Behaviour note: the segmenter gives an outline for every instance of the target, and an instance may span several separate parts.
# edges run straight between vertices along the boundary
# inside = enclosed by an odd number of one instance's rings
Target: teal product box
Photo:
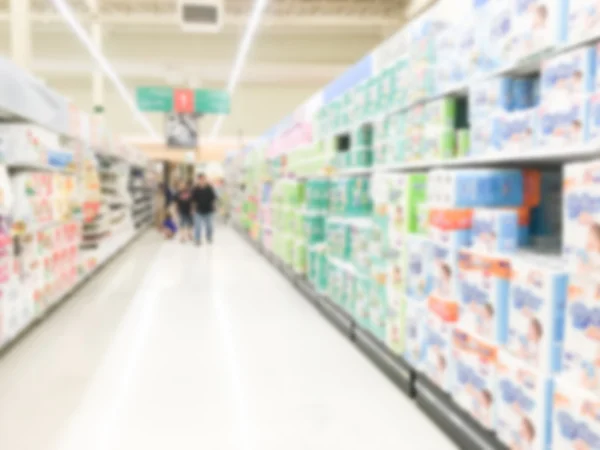
[[[327,267],[328,265],[328,280],[327,293],[330,300],[338,305],[342,305],[344,279],[343,278],[343,271],[333,262],[329,261]]]
[[[351,167],[361,168],[366,167],[371,167],[373,164],[373,151],[369,148],[360,148],[358,149],[354,149],[350,152],[352,161],[351,163]]]
[[[309,244],[313,244],[318,243],[324,241],[326,236],[325,229],[325,216],[320,214],[310,214],[304,213],[304,232],[306,240]]]
[[[356,281],[356,295],[354,309],[352,314],[360,327],[365,330],[371,330],[371,309],[370,307],[371,303],[372,279],[369,277],[358,277]]]
[[[352,147],[354,150],[359,149],[371,148],[373,144],[373,129],[371,125],[363,125],[358,127],[354,134],[352,138]]]
[[[350,243],[350,234],[348,225],[330,220],[328,220],[326,226],[326,232],[327,250],[329,255],[335,258],[345,260],[349,259],[351,250]]]

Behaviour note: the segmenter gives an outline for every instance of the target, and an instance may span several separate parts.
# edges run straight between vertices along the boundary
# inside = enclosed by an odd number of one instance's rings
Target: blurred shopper
[[[191,183],[180,182],[178,190],[175,195],[175,202],[179,218],[180,238],[181,242],[184,242],[188,240],[192,240],[192,229],[193,225],[192,212],[192,188]]]
[[[202,229],[204,226],[207,243],[211,243],[213,236],[213,216],[215,208],[215,204],[217,197],[213,187],[209,184],[205,175],[200,173],[197,178],[197,183],[193,191],[194,221],[194,237],[197,245],[201,245],[202,241]]]

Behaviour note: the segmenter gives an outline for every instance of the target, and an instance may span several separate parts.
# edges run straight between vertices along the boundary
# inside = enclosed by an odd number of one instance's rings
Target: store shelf
[[[47,172],[62,173],[72,175],[76,174],[75,173],[72,168],[61,167],[51,166],[46,164],[34,162],[11,162],[7,164],[7,168],[14,171],[21,170],[42,171]]]
[[[448,395],[428,380],[424,375],[417,374],[414,386],[417,403],[421,409],[463,449],[476,450],[508,450],[490,432],[485,430],[455,404]]]
[[[82,276],[71,286],[57,296],[48,303],[48,307],[39,314],[16,335],[12,339],[5,342],[0,347],[0,357],[22,339],[33,329],[41,323],[46,317],[52,313],[84,285],[86,281],[95,275],[128,246],[137,240],[147,230],[141,229],[126,237],[128,239],[121,239],[103,253],[97,264],[93,269]]]
[[[358,167],[356,168],[349,168],[337,169],[333,172],[332,176],[355,176],[370,175],[374,171],[374,167]]]
[[[600,143],[586,143],[569,148],[555,149],[545,149],[541,148],[519,154],[511,153],[503,153],[443,160],[429,160],[406,162],[374,166],[375,172],[408,172],[418,170],[470,167],[505,167],[531,165],[555,165],[567,162],[584,161],[600,157]]]

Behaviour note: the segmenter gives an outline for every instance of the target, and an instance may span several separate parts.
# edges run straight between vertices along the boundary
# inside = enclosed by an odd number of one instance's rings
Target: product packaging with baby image
[[[506,258],[491,255],[463,248],[460,252],[459,261],[459,301],[458,324],[461,328],[475,335],[499,344],[506,342],[507,330],[508,297],[510,277],[510,261]]]
[[[452,356],[452,333],[455,326],[429,314],[425,320],[425,327],[426,327],[423,352],[422,370],[433,383],[446,392],[451,392],[453,387],[454,377],[454,360]]]
[[[522,238],[521,233],[522,226],[526,227],[529,222],[529,210],[526,208],[502,209],[494,208],[476,208],[473,212],[472,235],[472,249],[490,253],[511,253],[517,250],[519,243]]]
[[[499,440],[511,449],[532,450],[545,450],[558,447],[550,447],[552,424],[552,404],[553,382],[551,377],[542,372],[534,370],[528,365],[512,356],[504,350],[499,350],[497,368],[496,409],[496,432]]]
[[[551,373],[559,369],[561,345],[563,340],[564,312],[567,294],[567,284],[568,278],[560,259],[550,257],[527,255],[519,255],[512,258],[512,279],[509,296],[508,329],[508,338],[507,349],[518,358],[528,363],[531,367],[546,373]]]
[[[455,329],[452,334],[452,354],[455,376],[452,386],[451,394],[454,400],[478,422],[485,428],[490,430],[494,428],[496,423],[495,410],[496,395],[495,391],[496,383],[496,373],[497,347],[460,329]]]
[[[407,271],[406,286],[406,292],[407,296],[415,301],[423,303],[429,293],[430,283],[431,247],[431,242],[427,237],[415,235],[411,235],[407,237],[405,250],[406,252],[406,267]]]
[[[427,312],[423,305],[417,302],[407,299],[406,304],[405,335],[406,342],[404,356],[407,362],[416,370],[421,370],[423,363],[423,358],[426,347],[426,322]]]
[[[598,396],[582,389],[577,385],[571,383],[559,377],[555,382],[553,398],[552,443],[552,449],[559,450],[590,450],[600,448],[600,400]]]
[[[562,365],[562,372],[565,379],[573,384],[600,394],[600,281],[582,277],[571,276],[569,280],[568,296],[567,300],[565,324],[565,337],[563,346]]]
[[[590,162],[567,164],[563,171],[564,180],[563,185],[563,255],[567,260],[570,272],[583,276],[600,277],[600,159]]]

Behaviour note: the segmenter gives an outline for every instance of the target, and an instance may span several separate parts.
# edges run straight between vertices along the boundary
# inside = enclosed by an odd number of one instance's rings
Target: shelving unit
[[[600,104],[600,33],[586,25],[591,12],[576,2],[569,2],[570,11],[550,10],[561,2],[531,2],[531,12],[540,7],[550,20],[564,20],[563,35],[531,31],[511,3],[476,2],[463,5],[444,0],[412,22],[311,98],[253,144],[231,155],[228,164],[259,173],[261,165],[272,168],[259,222],[238,229],[246,238],[249,228],[263,230],[249,239],[311,302],[393,379],[461,448],[478,449],[569,447],[576,438],[596,446],[585,433],[575,437],[554,425],[565,416],[575,425],[599,435],[600,422],[559,400],[580,395],[593,403],[600,391],[590,386],[575,394],[577,381],[597,372],[597,360],[581,354],[567,300],[592,308],[589,297],[567,298],[580,288],[600,289],[600,236],[593,234],[600,226],[596,198],[600,189],[600,128],[596,119]],[[321,224],[315,222],[314,195],[330,199],[324,210],[326,233],[305,247]],[[555,315],[523,314],[519,295],[529,295]],[[559,346],[571,363],[542,366],[538,355],[554,353]],[[353,209],[367,183],[373,207],[358,212]],[[536,287],[553,282],[552,276],[564,281],[551,294]],[[513,222],[512,235],[499,226],[500,216]],[[544,414],[534,414],[515,404],[521,400]],[[505,27],[494,28],[492,18],[506,17]],[[450,21],[455,15],[442,8],[461,9],[460,21]],[[589,36],[572,38],[572,30],[590,32]],[[600,353],[600,345],[588,339],[589,348]],[[229,184],[236,187],[236,171],[230,172]],[[308,130],[301,140],[292,130]],[[507,42],[513,46],[510,53],[504,52]],[[539,338],[537,350],[528,349]],[[284,192],[293,185],[294,196]],[[317,179],[326,182],[315,189]],[[256,192],[266,189],[259,183]]]
[[[0,59],[0,152],[0,352],[4,352],[29,329],[34,326],[145,229],[148,220],[141,220],[136,231],[130,219],[129,208],[131,202],[127,188],[128,175],[131,167],[143,173],[147,159],[135,148],[122,144],[108,131],[101,120],[82,113],[61,96],[43,85],[4,58]],[[123,209],[123,218],[111,225],[111,210]],[[121,168],[114,176],[109,174],[112,166]],[[144,201],[148,211],[153,207],[151,201]],[[98,165],[103,172],[99,176]]]

